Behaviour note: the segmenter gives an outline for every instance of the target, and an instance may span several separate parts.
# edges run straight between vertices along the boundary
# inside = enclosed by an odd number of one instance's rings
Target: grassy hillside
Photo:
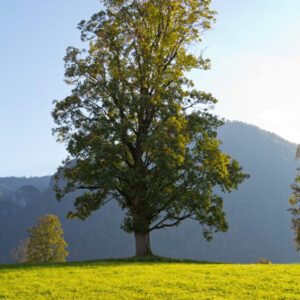
[[[0,299],[296,299],[300,294],[300,265],[262,265],[212,264],[183,261],[151,261],[110,260],[101,261],[74,263],[38,265],[0,265]]]

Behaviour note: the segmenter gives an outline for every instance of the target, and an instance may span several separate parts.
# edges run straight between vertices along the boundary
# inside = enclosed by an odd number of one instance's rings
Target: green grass
[[[262,265],[256,264],[248,265],[207,263],[201,262],[171,260],[158,257],[148,259],[127,259],[39,265],[26,264],[14,265],[0,265],[0,299],[173,299],[300,299],[300,265]]]

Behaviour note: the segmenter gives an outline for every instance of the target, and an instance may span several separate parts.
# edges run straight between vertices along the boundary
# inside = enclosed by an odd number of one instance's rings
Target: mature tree
[[[300,168],[297,168],[298,174],[297,174],[294,182],[291,186],[291,187],[293,191],[293,195],[289,198],[289,201],[292,207],[288,210],[291,212],[292,216],[292,229],[294,230],[295,236],[294,240],[296,247],[297,251],[299,251],[300,249]],[[297,151],[296,155],[296,159],[300,158],[300,147],[299,145]]]
[[[71,95],[60,101],[54,101],[55,107],[52,114],[57,126],[54,130],[59,140],[66,143],[70,155],[56,174],[56,179],[64,177],[68,183],[64,186],[58,184],[56,190],[59,201],[65,194],[81,188],[84,193],[75,200],[75,211],[69,213],[68,217],[86,218],[109,201],[115,199],[126,213],[122,228],[129,233],[134,233],[136,242],[136,255],[151,255],[149,233],[154,230],[177,225],[189,218],[197,220],[201,224],[204,236],[210,240],[213,232],[226,231],[227,227],[221,198],[215,191],[232,191],[247,177],[238,163],[220,151],[216,130],[223,122],[209,110],[217,101],[212,95],[193,88],[193,82],[184,75],[192,69],[209,69],[210,60],[193,54],[203,32],[211,27],[215,13],[209,7],[211,0],[108,0],[104,2],[105,10],[93,15],[90,20],[80,22],[81,37],[87,49],[68,48],[65,58],[65,81],[73,87]]]
[[[68,256],[68,252],[64,249],[68,247],[68,246],[63,237],[63,231],[61,227],[59,220],[55,215],[48,214],[44,216],[37,219],[38,224],[28,229],[30,236],[28,240],[25,245],[26,247],[26,254],[25,261],[28,262],[42,263],[51,262],[62,262],[66,261],[66,256]]]

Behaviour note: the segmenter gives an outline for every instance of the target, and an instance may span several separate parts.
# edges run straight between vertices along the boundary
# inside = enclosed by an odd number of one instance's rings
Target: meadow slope
[[[100,261],[56,264],[34,265],[0,265],[0,299],[300,299],[300,265],[265,265],[255,264],[249,265],[227,264],[213,264],[175,261],[169,262],[144,262],[120,260],[113,261]]]

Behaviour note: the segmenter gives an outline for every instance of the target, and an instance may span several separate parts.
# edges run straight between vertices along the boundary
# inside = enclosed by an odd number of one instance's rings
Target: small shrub
[[[267,259],[264,257],[263,257],[259,259],[257,263],[260,264],[271,264],[271,261]]]

